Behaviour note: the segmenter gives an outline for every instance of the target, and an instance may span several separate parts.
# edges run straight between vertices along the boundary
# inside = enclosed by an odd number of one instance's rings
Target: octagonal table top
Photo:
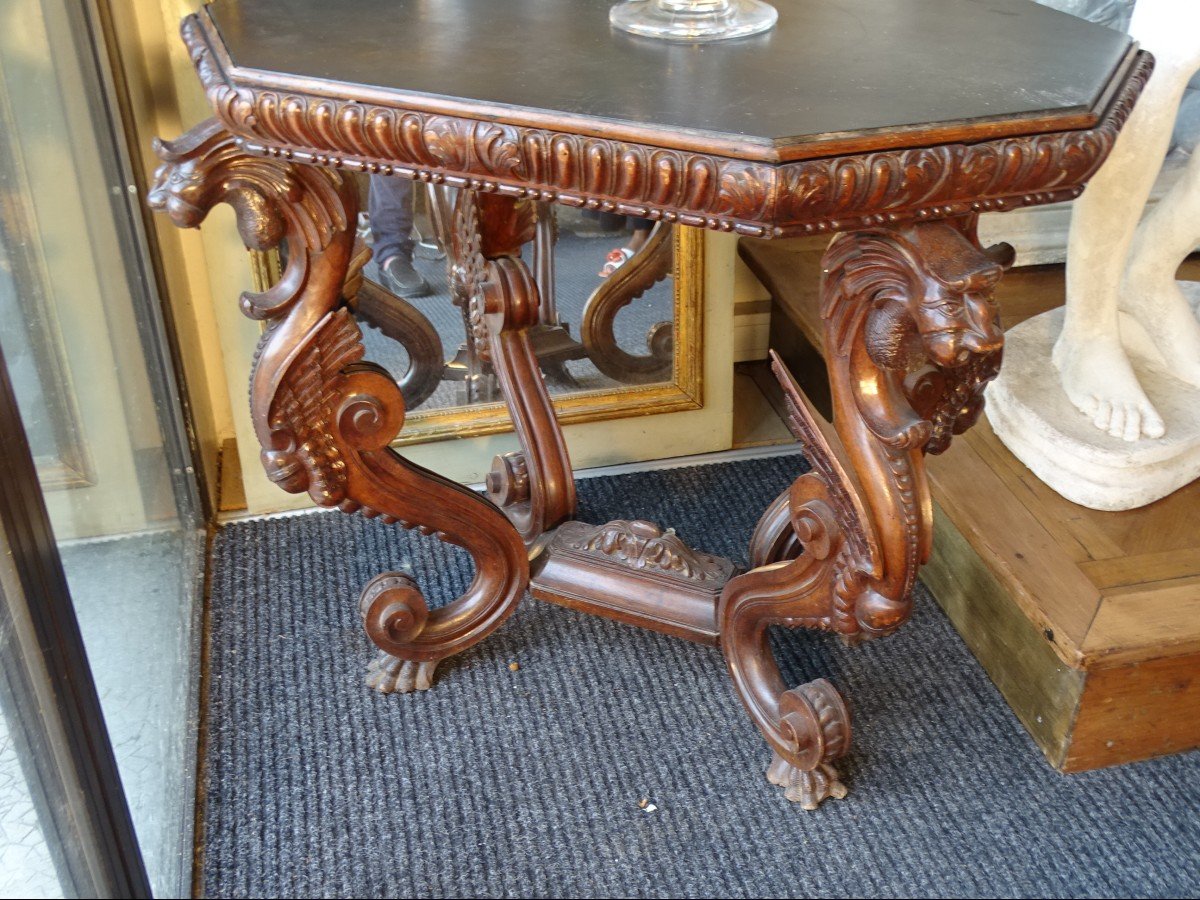
[[[906,146],[1092,127],[1100,117],[1106,91],[1131,52],[1130,37],[1025,0],[777,0],[779,25],[766,35],[708,44],[680,44],[630,36],[609,26],[607,0],[218,0],[209,9],[237,80],[300,84],[321,92],[463,109],[521,124],[611,127],[659,146],[705,149],[744,159],[779,161],[822,155],[845,145]]]
[[[1127,36],[1024,0],[778,0],[779,26],[764,35],[711,44],[678,44],[626,35],[608,25],[609,0],[217,0],[183,23],[183,36],[218,119],[250,154],[403,177],[765,237],[835,231],[1048,203],[1075,197],[1107,156],[1151,71],[1152,61]]]

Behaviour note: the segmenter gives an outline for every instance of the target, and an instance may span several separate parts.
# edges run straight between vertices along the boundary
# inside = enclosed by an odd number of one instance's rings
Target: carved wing
[[[791,373],[776,352],[772,350],[770,354],[772,369],[785,393],[789,415],[787,425],[805,449],[810,463],[827,490],[829,504],[856,558],[862,562],[869,572],[876,572],[880,566],[880,555],[877,540],[867,513],[850,478],[817,422],[816,415]]]
[[[339,504],[345,497],[346,472],[341,452],[331,435],[331,426],[341,394],[343,374],[347,367],[362,360],[364,352],[359,329],[346,308],[340,308],[327,316],[327,320],[297,352],[277,391],[271,414],[271,430],[282,438],[278,443],[288,447],[287,451],[267,451],[271,461],[267,473],[288,490],[297,491],[307,489],[316,502],[328,506]],[[307,471],[308,479],[300,478],[296,461]]]

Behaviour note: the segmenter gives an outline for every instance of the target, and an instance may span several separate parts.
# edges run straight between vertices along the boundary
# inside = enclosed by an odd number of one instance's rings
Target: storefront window
[[[185,892],[190,868],[194,780],[197,617],[203,545],[194,484],[133,185],[124,155],[99,31],[84,4],[71,0],[10,0],[0,5],[0,341],[32,454],[139,842],[156,894],[167,897]],[[0,895],[52,896],[60,885],[54,870],[54,835],[32,798],[28,765],[20,762],[20,726],[6,714],[0,725]]]

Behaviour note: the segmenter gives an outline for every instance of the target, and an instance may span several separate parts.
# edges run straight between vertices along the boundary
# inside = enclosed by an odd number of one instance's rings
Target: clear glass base
[[[775,25],[778,17],[777,10],[769,4],[758,0],[628,0],[611,7],[610,22],[616,27],[635,34],[663,39],[681,41],[711,41],[742,37],[767,31]]]

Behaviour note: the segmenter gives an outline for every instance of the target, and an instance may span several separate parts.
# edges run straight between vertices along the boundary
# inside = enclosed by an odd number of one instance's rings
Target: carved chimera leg
[[[467,305],[476,351],[494,368],[522,450],[496,459],[487,480],[488,496],[502,508],[529,544],[573,515],[576,502],[574,479],[566,446],[535,354],[530,332],[540,324],[540,298],[534,276],[521,257],[521,247],[533,240],[537,229],[536,205],[533,201],[461,190],[455,212],[454,269],[455,290]]]
[[[367,633],[382,652],[369,671],[368,684],[384,692],[429,688],[436,663],[481,641],[514,610],[528,582],[527,552],[519,535],[496,508],[469,490],[406,461],[389,447],[404,422],[405,406],[397,384],[383,369],[363,362],[362,336],[341,297],[352,253],[357,201],[356,190],[339,172],[247,155],[219,124],[211,119],[175,142],[157,142],[156,151],[163,160],[149,202],[182,227],[197,227],[216,203],[227,202],[235,209],[240,233],[249,248],[265,250],[286,241],[289,261],[280,281],[265,292],[241,297],[245,314],[268,323],[256,355],[251,381],[251,411],[268,476],[289,492],[308,492],[316,503],[412,527],[469,551],[475,564],[475,577],[464,595],[432,612],[411,577],[391,572],[370,582],[359,603]]]
[[[829,682],[819,679],[782,694],[780,702],[780,713],[785,729],[797,736],[799,753],[808,752],[808,762],[816,761],[811,768],[804,768],[774,751],[767,773],[768,781],[785,789],[786,800],[799,803],[805,810],[815,810],[826,798],[843,799],[848,792],[830,762],[846,753],[851,740],[849,717],[841,697]],[[807,736],[807,744],[800,741],[800,736]]]
[[[839,451],[826,438],[817,416],[777,356],[773,365],[787,396],[792,426],[813,467],[768,508],[752,540],[751,555],[757,568],[728,582],[718,614],[722,644],[735,688],[775,754],[767,776],[807,809],[845,793],[831,764],[850,744],[849,716],[835,690],[823,679],[788,690],[768,647],[768,625],[825,629],[855,640],[890,634],[908,618],[917,570],[930,556],[932,509],[924,466],[924,453],[944,451],[952,436],[973,425],[982,410],[984,386],[998,372],[1003,338],[991,294],[1012,257],[1006,245],[985,251],[978,246],[973,218],[843,234],[832,242],[823,260],[822,313]]]

